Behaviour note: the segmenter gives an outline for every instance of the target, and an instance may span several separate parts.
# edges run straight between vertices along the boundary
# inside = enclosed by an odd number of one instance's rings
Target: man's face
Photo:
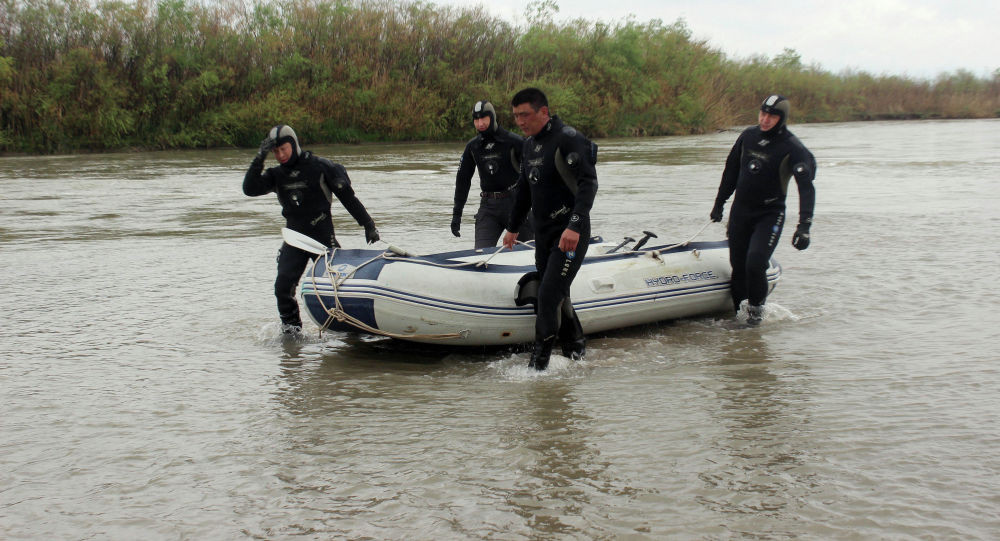
[[[530,103],[523,103],[513,107],[513,115],[518,126],[526,136],[533,136],[539,133],[549,119],[549,111],[547,106],[542,106],[537,112],[533,109]]]
[[[487,115],[488,116],[483,116],[479,118],[474,119],[474,125],[476,129],[480,132],[486,131],[490,125],[491,118]]]
[[[292,145],[289,141],[274,148],[274,155],[278,162],[282,164],[286,163],[291,157],[293,152]]]
[[[781,117],[779,115],[760,111],[758,119],[759,126],[761,130],[766,132],[769,131],[779,123]]]

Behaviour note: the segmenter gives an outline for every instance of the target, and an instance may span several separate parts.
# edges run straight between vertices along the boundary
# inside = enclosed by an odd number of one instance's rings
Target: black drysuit
[[[489,128],[468,142],[461,158],[456,180],[453,215],[453,222],[459,221],[468,198],[473,174],[478,168],[480,184],[480,205],[475,217],[475,248],[494,247],[504,230],[509,230],[507,221],[513,205],[513,192],[519,173],[523,138],[496,125]],[[526,223],[519,235],[521,241],[531,240],[534,236],[530,227]]]
[[[590,214],[598,187],[596,172],[596,146],[581,134],[554,115],[539,133],[525,140],[522,155],[522,167],[515,194],[515,202],[509,221],[512,231],[516,231],[524,221],[530,209],[536,236],[535,264],[540,277],[537,302],[536,343],[551,340],[558,335],[562,342],[582,341],[582,329],[571,307],[570,287],[588,250],[590,235]],[[560,237],[565,229],[580,233],[580,239],[574,253],[564,253],[559,250]]]
[[[329,160],[305,151],[285,164],[263,170],[263,157],[256,157],[246,173],[243,184],[243,192],[249,196],[258,196],[273,192],[277,195],[288,228],[303,234],[329,247],[340,247],[335,237],[331,209],[333,194],[337,197],[359,225],[366,226],[374,222],[353,191],[350,180],[344,167]],[[310,254],[298,248],[283,243],[277,255],[277,277],[275,281],[275,294],[282,324],[301,327],[299,308],[295,298],[295,289],[310,259]]]
[[[815,199],[814,181],[817,161],[805,147],[783,124],[765,133],[758,126],[747,128],[738,138],[728,156],[715,203],[715,208],[721,210],[727,199],[735,192],[728,225],[728,237],[732,270],[731,289],[734,308],[738,311],[741,301],[747,298],[751,306],[762,306],[765,302],[768,290],[766,271],[784,225],[785,217],[785,203],[789,180],[794,175],[798,187],[800,223],[812,221]]]

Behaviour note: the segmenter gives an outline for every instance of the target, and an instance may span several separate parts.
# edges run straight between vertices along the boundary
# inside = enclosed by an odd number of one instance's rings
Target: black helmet
[[[790,102],[783,96],[775,94],[766,98],[761,104],[760,109],[763,112],[780,116],[780,120],[772,130],[780,131],[786,124],[790,110]]]
[[[483,100],[475,103],[472,114],[473,120],[488,116],[491,120],[489,128],[490,131],[495,131],[497,127],[496,114],[493,106],[488,100]]]

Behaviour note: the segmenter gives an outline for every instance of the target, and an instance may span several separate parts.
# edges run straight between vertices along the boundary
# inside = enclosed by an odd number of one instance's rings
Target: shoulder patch
[[[562,130],[563,133],[571,137],[575,137],[577,133],[577,131],[571,126],[565,125]]]

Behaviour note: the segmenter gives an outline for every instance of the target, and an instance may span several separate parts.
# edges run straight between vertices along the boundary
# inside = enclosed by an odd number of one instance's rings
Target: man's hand
[[[453,218],[451,225],[451,231],[455,237],[461,237],[460,231],[461,223],[460,218]]]
[[[723,215],[723,207],[718,205],[713,208],[711,212],[710,217],[712,222],[721,222]]]
[[[257,155],[259,158],[264,159],[270,151],[274,149],[276,143],[275,139],[270,137],[266,137],[261,143]]]
[[[797,228],[792,238],[792,245],[799,250],[805,250],[810,244],[810,223],[800,223]]]
[[[366,240],[369,245],[374,243],[380,240],[380,234],[373,221],[371,221],[364,225],[365,231],[365,236]]]
[[[518,235],[518,233],[507,231],[504,235],[502,241],[502,246],[508,249],[513,249],[513,247]]]
[[[580,239],[580,234],[567,228],[561,235],[559,243],[559,250],[565,253],[568,252],[575,251]]]

